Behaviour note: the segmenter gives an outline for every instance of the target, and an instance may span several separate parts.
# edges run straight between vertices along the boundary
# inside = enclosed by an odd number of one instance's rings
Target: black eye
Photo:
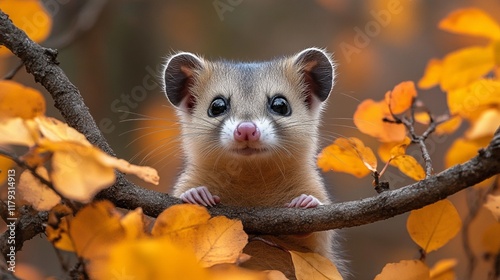
[[[270,100],[269,107],[272,113],[273,113],[284,116],[289,116],[291,113],[291,108],[287,100],[282,96],[277,95],[279,96],[275,96]]]
[[[216,117],[221,115],[227,112],[228,108],[228,102],[225,98],[221,97],[216,97],[212,102],[209,108],[208,109],[208,116],[212,117]]]

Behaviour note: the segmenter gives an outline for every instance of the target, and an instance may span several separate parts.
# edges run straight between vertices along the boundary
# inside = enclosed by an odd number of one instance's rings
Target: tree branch
[[[283,234],[295,234],[323,230],[358,226],[386,219],[435,202],[486,179],[500,172],[500,134],[497,130],[494,138],[488,147],[480,151],[476,157],[463,164],[455,166],[421,181],[396,190],[384,192],[376,196],[356,201],[333,204],[307,210],[282,208],[244,208],[219,205],[208,210],[214,215],[222,215],[242,220],[246,231],[254,233]],[[28,72],[34,76],[36,81],[42,84],[53,97],[56,108],[61,112],[67,123],[85,135],[90,142],[112,155],[114,153],[102,135],[84,103],[77,88],[70,82],[55,60],[56,51],[44,48],[30,40],[25,33],[15,27],[5,14],[0,11],[0,43],[6,46],[23,61]],[[141,206],[147,215],[156,216],[171,205],[182,203],[178,199],[165,194],[139,187],[126,180],[123,174],[117,172],[117,179],[114,185],[98,194],[96,199],[108,199],[120,208],[133,209]],[[36,221],[20,219],[18,229],[36,228],[29,235],[23,236],[29,238],[43,231],[42,223],[47,219],[46,211],[39,213],[24,213],[32,217],[39,217]],[[5,233],[0,236],[0,241],[5,237]]]

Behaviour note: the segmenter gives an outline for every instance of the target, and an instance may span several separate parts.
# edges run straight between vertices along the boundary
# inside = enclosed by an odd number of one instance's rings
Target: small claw
[[[206,206],[214,206],[218,203],[220,202],[220,198],[217,196],[211,194],[209,190],[205,187],[203,186],[199,186],[201,187],[192,188],[181,194],[180,197],[185,203],[187,203]]]
[[[322,204],[317,198],[311,195],[301,194],[301,195],[295,198],[289,203],[288,203],[284,206],[291,208],[303,208],[305,209],[310,208],[314,208]]]

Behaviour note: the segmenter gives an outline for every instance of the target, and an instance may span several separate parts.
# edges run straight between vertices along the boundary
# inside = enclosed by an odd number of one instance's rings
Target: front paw
[[[205,187],[203,186],[199,186],[201,187],[192,188],[186,191],[180,195],[180,199],[181,199],[186,203],[187,203],[206,206],[214,206],[220,202],[220,197],[211,194],[209,190]]]
[[[317,198],[311,195],[309,195],[303,194],[295,198],[289,203],[285,204],[286,207],[293,208],[301,208],[305,209],[310,208],[314,208],[322,204]]]

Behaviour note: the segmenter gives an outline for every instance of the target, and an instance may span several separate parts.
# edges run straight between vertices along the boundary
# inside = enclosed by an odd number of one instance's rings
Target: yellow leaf
[[[23,119],[31,119],[37,116],[40,116],[44,114],[46,109],[45,99],[40,92],[32,88],[23,86],[23,85],[13,81],[5,80],[0,80],[0,119],[19,117]]]
[[[46,39],[50,33],[52,24],[52,20],[48,13],[45,10],[40,0],[25,0],[21,1],[17,0],[2,0],[0,3],[0,9],[7,14],[14,24],[25,32],[33,41],[40,42]],[[0,55],[10,54],[10,51],[4,48],[0,48]]]
[[[392,112],[392,113],[396,114],[400,114],[404,112],[410,108],[413,100],[417,95],[414,83],[411,81],[405,81],[395,86],[393,90],[386,93],[385,96],[385,101],[388,106]]]
[[[403,140],[406,134],[406,130],[403,125],[384,122],[383,119],[386,118],[392,119],[387,105],[384,101],[380,102],[376,102],[370,99],[366,99],[358,107],[353,117],[354,123],[361,132],[376,138],[382,142],[399,142]]]
[[[287,279],[282,272],[276,270],[270,271],[258,271],[247,269],[241,268],[236,265],[224,264],[216,265],[209,268],[210,273],[213,278],[219,280],[287,280]]]
[[[486,203],[484,205],[485,207],[491,211],[491,212],[500,223],[500,195],[495,196],[493,195],[488,195]]]
[[[430,280],[430,272],[428,267],[422,262],[418,260],[404,260],[397,263],[389,263],[383,268],[382,272],[375,277],[375,280],[402,280],[400,279],[409,280]]]
[[[112,203],[108,201],[100,201],[89,204],[80,210],[71,221],[69,228],[69,233],[74,245],[76,253],[80,256],[87,259],[98,258],[107,255],[109,249],[120,240],[124,239],[125,235],[125,231],[120,221],[121,216],[114,207]]]
[[[20,176],[18,188],[17,188],[19,197],[28,202],[35,209],[39,211],[45,211],[49,210],[56,205],[60,203],[61,199],[54,191],[34,177],[30,171],[26,170]],[[36,169],[36,173],[48,181],[48,173],[45,167],[41,166]]]
[[[141,238],[146,236],[144,219],[144,215],[142,210],[143,209],[139,207],[132,211],[130,211],[122,218],[121,218],[120,222],[125,232],[125,237],[130,240]]]
[[[493,69],[494,65],[494,57],[495,55],[492,46],[488,46],[484,47],[469,47],[452,52],[445,56],[443,60],[443,71],[441,79],[441,87],[443,91],[448,91],[458,89],[469,85],[482,77]]]
[[[54,152],[51,162],[52,166],[51,178],[54,186],[58,192],[66,198],[82,202],[87,202],[91,200],[97,192],[111,185],[115,180],[115,174],[113,168],[104,164],[100,158],[105,154],[95,147],[89,147],[73,142],[57,142],[43,141],[40,146],[48,149]]]
[[[490,141],[491,141],[492,137],[486,137],[481,139],[469,140],[461,138],[456,139],[448,150],[445,157],[445,164],[446,168],[459,164],[466,162],[472,158],[477,155],[479,149],[487,146]]]
[[[19,145],[31,147],[31,146],[35,145],[37,138],[33,131],[29,125],[30,123],[18,117],[14,118],[4,119],[0,120],[0,144],[13,145]]]
[[[471,128],[467,130],[465,134],[466,138],[474,140],[480,138],[489,136],[493,136],[496,131],[500,125],[500,109],[487,109],[481,113],[478,119],[474,121]]]
[[[438,249],[443,246],[457,234],[460,230],[462,223],[457,211],[451,202],[445,199],[424,207],[421,209],[411,211],[407,221],[407,229],[413,241],[417,243],[424,251],[428,253]]]
[[[305,253],[294,251],[289,251],[291,255],[293,264],[295,268],[295,273],[297,280],[320,279],[325,279],[334,280],[343,279],[336,267],[330,260],[316,253]]]
[[[405,137],[404,141],[394,146],[390,149],[390,158],[392,158],[392,159],[396,157],[401,156],[406,154],[406,149],[411,142],[411,139],[407,137]]]
[[[409,155],[401,155],[393,158],[390,163],[395,166],[403,173],[414,180],[419,181],[424,179],[425,177],[425,172],[422,167],[417,161],[415,158]]]
[[[362,141],[356,138],[353,137],[349,138],[339,138],[334,141],[334,143],[324,149],[318,156],[317,165],[325,171],[331,170],[348,173],[358,177],[363,177],[370,173],[370,171],[376,171],[377,165],[377,160],[372,150],[364,145]]]
[[[447,92],[447,101],[450,112],[453,116],[457,114],[465,118],[472,119],[484,110],[494,106],[500,106],[500,81],[486,79],[482,79],[473,83],[467,87]]]
[[[172,243],[168,240],[163,238],[143,238],[133,242],[130,242],[125,239],[108,248],[109,252],[106,258],[91,260],[88,271],[91,279],[101,280],[118,279],[150,280],[153,279],[184,279],[215,280],[208,271],[202,268],[198,263],[193,253],[177,244]]]
[[[62,122],[56,119],[44,116],[40,116],[34,120],[38,126],[38,128],[43,136],[47,139],[53,141],[69,141],[76,142],[84,146],[92,146],[85,136],[73,128]]]
[[[424,76],[420,79],[418,83],[418,87],[422,89],[428,89],[433,87],[439,84],[441,79],[443,69],[442,65],[442,61],[438,59],[431,59],[428,63],[424,72]]]
[[[152,236],[161,236],[172,233],[179,232],[186,229],[191,229],[201,225],[206,224],[211,217],[206,208],[198,205],[185,204],[181,204],[172,206],[163,211],[157,218],[151,232]]]
[[[500,251],[500,223],[495,223],[491,225],[484,231],[484,233],[482,239],[482,244],[487,252],[488,252],[495,255]]]
[[[49,213],[48,218],[46,230],[47,238],[55,247],[59,249],[73,252],[75,251],[72,240],[70,238],[68,229],[69,227],[69,223],[72,218],[73,211],[67,206],[62,204],[59,204],[52,208]]]
[[[109,156],[106,154],[102,153],[99,160],[108,166],[113,167],[122,172],[128,174],[132,174],[138,177],[144,181],[155,185],[159,185],[159,176],[156,170],[150,167],[146,166],[139,166],[131,164],[123,159],[119,159]]]
[[[15,163],[10,159],[1,155],[0,156],[0,185],[3,185],[8,179],[9,170],[13,168],[15,165]]]
[[[500,40],[500,27],[496,21],[483,11],[477,8],[467,8],[456,10],[451,13],[439,23],[439,28],[454,33],[477,36],[484,37],[494,40]]]
[[[75,249],[73,245],[73,242],[70,237],[68,228],[69,226],[69,217],[62,217],[56,228],[49,224],[46,228],[47,239],[58,249],[73,252],[75,252]]]
[[[457,260],[455,259],[444,259],[439,261],[438,261],[431,270],[430,272],[430,276],[431,280],[452,280],[456,279],[456,275],[454,270],[457,264]]]
[[[456,131],[460,126],[462,122],[462,118],[458,116],[454,116],[448,120],[438,125],[435,130],[436,134],[441,135],[446,134],[450,134]]]
[[[157,220],[152,230],[152,235],[164,237],[170,240],[174,243],[182,247],[194,251],[199,261],[203,267],[209,267],[216,264],[227,263],[235,263],[241,254],[243,249],[247,243],[248,236],[243,230],[242,221],[232,220],[225,217],[217,217],[211,218],[206,208],[200,206],[183,204],[172,206],[159,215]]]
[[[385,142],[387,143],[382,143],[380,144],[378,149],[377,152],[380,158],[383,162],[387,162],[391,159],[391,155],[390,152],[393,147],[400,144],[399,142]]]

